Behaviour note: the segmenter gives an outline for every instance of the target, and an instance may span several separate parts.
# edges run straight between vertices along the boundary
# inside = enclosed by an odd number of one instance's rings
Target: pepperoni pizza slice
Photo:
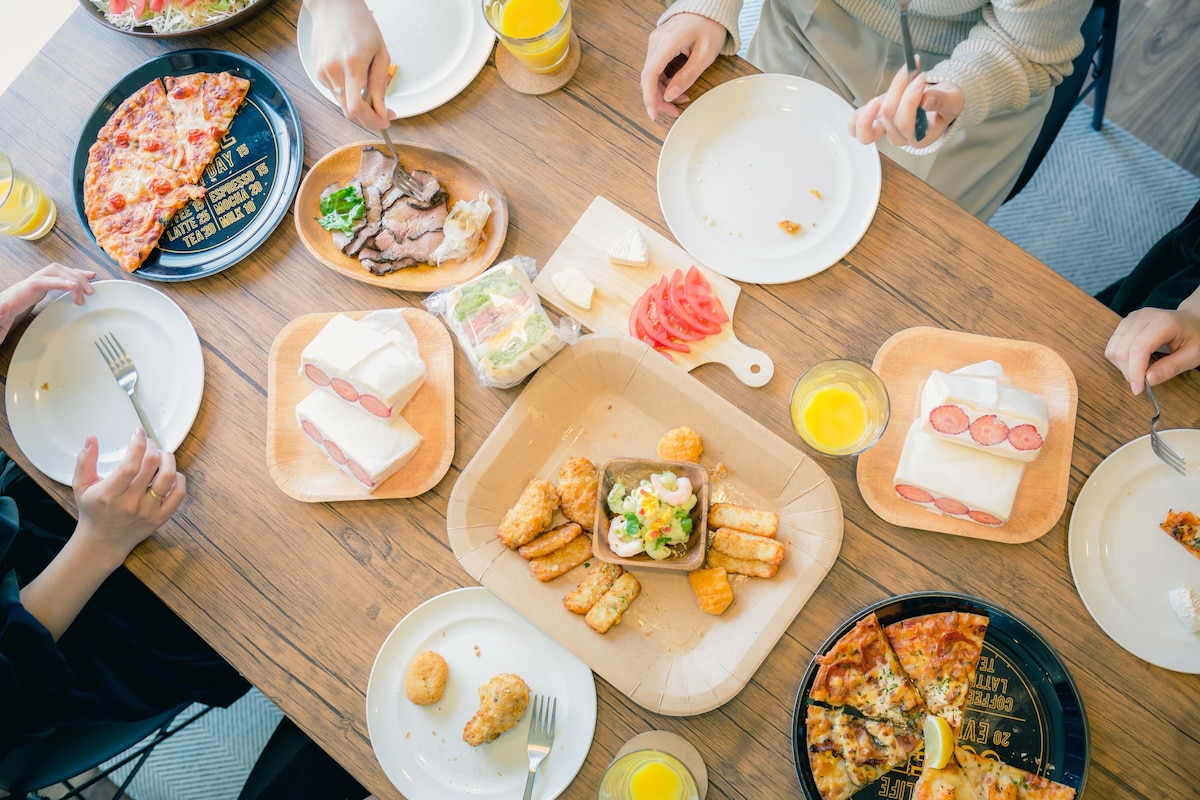
[[[199,182],[205,169],[217,154],[237,112],[249,92],[250,81],[227,73],[209,73],[199,72],[187,75],[164,77],[166,99],[172,113],[175,135],[185,154],[182,164],[179,168],[190,182]]]
[[[981,615],[956,611],[950,611],[911,618],[885,626],[884,632],[899,660],[904,672],[915,684],[930,712],[947,720],[956,736],[961,729],[964,713],[976,672],[989,619]]]

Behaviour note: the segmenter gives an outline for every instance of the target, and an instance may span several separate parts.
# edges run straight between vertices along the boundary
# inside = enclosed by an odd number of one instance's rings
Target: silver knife
[[[902,37],[908,71],[910,80],[917,74],[917,66],[907,16],[910,0],[897,0]],[[928,128],[927,116],[925,110],[918,105],[916,114],[914,134],[917,142],[921,141],[926,135]]]

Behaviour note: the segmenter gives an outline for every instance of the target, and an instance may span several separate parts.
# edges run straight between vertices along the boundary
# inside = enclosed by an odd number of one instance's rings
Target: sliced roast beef
[[[366,225],[357,231],[354,237],[342,250],[345,254],[353,257],[357,255],[361,249],[377,235],[381,228],[381,224],[378,222]]]
[[[398,239],[388,247],[382,247],[378,236],[375,241],[384,261],[398,261],[407,258],[412,258],[423,263],[432,263],[432,254],[445,238],[441,230],[427,232],[418,237],[411,239]]]
[[[381,193],[379,189],[372,185],[364,187],[364,197],[366,209],[365,214],[366,226],[378,225],[381,219],[383,210],[381,199]]]
[[[355,179],[362,187],[373,186],[382,194],[386,193],[392,186],[392,174],[394,162],[391,156],[371,146],[362,147],[360,158],[360,166]]]
[[[379,262],[368,259],[362,259],[361,262],[366,269],[376,275],[384,275],[409,267],[419,266],[420,263],[415,258],[407,257],[398,261],[383,261]]]
[[[382,221],[383,227],[381,234],[390,233],[395,240],[414,239],[430,231],[439,230],[443,227],[448,212],[445,204],[428,209],[416,209],[403,202],[395,204],[384,213]],[[380,250],[386,249],[390,244],[380,243]]]

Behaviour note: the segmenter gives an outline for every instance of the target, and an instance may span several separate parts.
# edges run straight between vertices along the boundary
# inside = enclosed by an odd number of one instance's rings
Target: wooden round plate
[[[447,262],[440,267],[422,266],[405,268],[383,276],[372,274],[356,259],[346,255],[333,243],[330,233],[318,224],[320,195],[325,188],[335,182],[345,185],[358,172],[361,149],[366,146],[385,147],[382,141],[364,141],[347,145],[330,152],[315,164],[302,182],[295,201],[295,223],[301,241],[322,264],[352,279],[398,291],[430,292],[468,280],[485,270],[499,254],[504,242],[508,225],[507,203],[497,184],[481,170],[456,156],[411,143],[395,142],[402,166],[410,170],[423,169],[434,175],[449,195],[449,206],[461,199],[475,199],[482,190],[488,193],[492,210],[484,229],[483,239],[474,255],[466,259]]]
[[[1010,543],[1021,543],[1037,539],[1053,527],[1064,511],[1068,488],[1078,396],[1077,384],[1068,364],[1055,351],[1038,343],[989,337],[929,327],[916,327],[898,332],[880,347],[872,366],[887,388],[891,403],[891,417],[884,435],[874,447],[857,457],[857,480],[864,500],[880,518],[900,526]],[[893,478],[909,427],[918,412],[920,390],[932,370],[952,371],[962,366],[990,359],[997,361],[1014,385],[1045,396],[1051,424],[1042,453],[1026,466],[1008,522],[995,528],[959,518],[937,514],[900,498],[895,491]]]
[[[436,317],[420,309],[404,308],[402,313],[417,338],[421,357],[427,368],[426,382],[400,413],[424,439],[409,463],[370,493],[329,461],[302,431],[296,420],[295,405],[313,391],[321,391],[299,375],[301,352],[337,312],[308,314],[292,321],[277,335],[268,357],[267,461],[270,474],[282,491],[299,501],[312,502],[405,498],[420,495],[436,485],[449,469],[454,449],[454,425],[453,344],[448,331]],[[358,320],[369,311],[347,311],[347,316]]]

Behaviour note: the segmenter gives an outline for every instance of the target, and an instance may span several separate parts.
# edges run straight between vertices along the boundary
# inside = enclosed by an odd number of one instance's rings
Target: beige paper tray
[[[538,372],[464,470],[451,493],[447,516],[450,546],[466,571],[638,704],[657,713],[680,716],[707,712],[733,698],[746,684],[835,562],[841,545],[843,526],[841,503],[832,482],[814,461],[640,342],[631,338],[591,335],[564,350]],[[524,559],[496,539],[496,524],[534,475],[555,481],[559,465],[569,456],[583,455],[598,463],[615,456],[653,457],[660,435],[679,425],[693,426],[704,438],[704,466],[727,465],[727,476],[713,478],[712,499],[778,511],[780,519],[779,539],[787,544],[787,557],[773,580],[732,576],[736,600],[720,618],[700,612],[685,575],[634,570],[643,590],[618,626],[601,636],[561,605],[586,572],[585,566],[546,584],[533,578]]]

